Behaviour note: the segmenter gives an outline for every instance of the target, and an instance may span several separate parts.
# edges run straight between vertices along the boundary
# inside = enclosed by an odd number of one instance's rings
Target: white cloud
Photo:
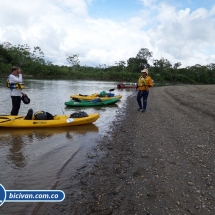
[[[144,6],[135,16],[121,22],[108,19],[93,19],[88,13],[89,4],[92,8],[94,0],[54,0],[34,1],[30,3],[26,0],[15,1],[9,0],[0,2],[0,43],[7,41],[14,45],[23,44],[27,44],[32,48],[35,46],[39,46],[45,54],[46,59],[60,65],[67,64],[65,54],[80,54],[80,60],[82,65],[91,65],[96,66],[100,64],[113,65],[115,61],[127,60],[131,57],[135,57],[138,51],[142,48],[147,48],[153,52],[153,59],[159,59],[163,57],[168,60],[173,64],[177,62],[182,62],[182,67],[199,63],[200,64],[209,64],[215,58],[211,50],[215,50],[215,33],[214,24],[215,6],[209,10],[200,8],[192,12],[186,7],[182,10],[178,10],[174,7],[163,2],[159,3],[152,0],[142,0]],[[212,47],[209,52],[207,47]]]
[[[141,2],[145,5],[147,6],[154,5],[155,4],[157,0],[138,0]]]
[[[205,56],[209,53],[199,54],[204,51],[205,46],[209,44],[215,47],[215,43],[213,39],[215,35],[215,31],[213,30],[214,20],[209,16],[210,12],[204,9],[199,9],[190,14],[190,9],[186,8],[185,10],[176,11],[173,7],[163,4],[159,4],[158,9],[157,22],[160,22],[158,26],[154,29],[150,29],[149,33],[151,36],[151,49],[155,48],[154,54],[154,58],[157,59],[163,57],[169,60],[171,63],[182,62],[182,66],[193,65],[199,63],[203,65],[209,63],[209,58]],[[165,11],[165,14],[162,12]]]

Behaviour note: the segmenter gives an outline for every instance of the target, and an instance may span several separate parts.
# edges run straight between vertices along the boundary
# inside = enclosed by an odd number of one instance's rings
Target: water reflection
[[[96,110],[101,110],[105,108],[105,109],[108,108],[113,108],[111,107],[116,108],[118,108],[118,103],[120,103],[120,101],[118,101],[117,104],[106,105],[98,106],[92,106],[86,107],[88,106],[84,107],[79,107],[65,106],[65,110],[67,110],[71,112],[70,110],[72,110],[72,112],[83,111],[91,109],[95,111]]]
[[[4,138],[4,136],[26,136],[28,137],[28,141],[32,139],[35,137],[39,139],[40,138],[46,138],[54,135],[66,133],[71,132],[79,134],[83,134],[89,132],[98,132],[99,130],[99,128],[94,124],[85,124],[87,125],[73,126],[69,127],[53,128],[37,128],[19,129],[15,129],[1,128],[0,131],[0,137]]]
[[[92,124],[88,124],[90,125],[75,126],[71,127],[59,128],[51,128],[45,129],[41,128],[33,129],[9,129],[11,130],[5,129],[0,129],[0,137],[1,141],[0,144],[0,148],[7,146],[8,148],[8,153],[6,156],[9,162],[17,168],[25,167],[27,163],[27,160],[25,155],[24,154],[24,150],[26,145],[32,144],[42,140],[45,139],[45,140],[59,134],[64,135],[60,138],[66,137],[64,138],[70,140],[72,139],[74,135],[80,134],[84,134],[88,132],[97,132],[100,130],[99,129],[96,125]]]
[[[24,167],[27,163],[27,162],[23,153],[23,149],[24,143],[21,136],[11,136],[10,140],[7,142],[11,142],[11,144],[9,150],[8,155],[6,156],[9,161],[11,161],[12,164],[19,168],[22,167]]]

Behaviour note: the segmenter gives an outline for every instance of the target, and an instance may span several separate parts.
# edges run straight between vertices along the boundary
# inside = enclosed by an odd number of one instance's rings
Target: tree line
[[[70,66],[61,65],[63,66],[55,65],[49,61],[45,61],[43,52],[39,46],[35,47],[32,50],[27,44],[14,46],[8,42],[5,42],[0,45],[0,76],[6,76],[10,72],[13,65],[19,66],[22,70],[25,76],[36,78],[55,79],[74,79],[97,80],[107,80],[136,82],[140,75],[140,71],[145,68],[149,69],[150,76],[157,82],[183,83],[190,84],[215,84],[215,64],[211,63],[205,66],[198,64],[184,68],[179,68],[183,65],[179,62],[173,64],[168,60],[163,58],[159,59],[153,59],[151,66],[148,61],[153,58],[153,53],[146,48],[141,48],[135,57],[131,57],[126,61],[115,61],[115,66],[109,66],[104,64],[93,67],[80,65],[79,54],[65,54],[66,59]]]

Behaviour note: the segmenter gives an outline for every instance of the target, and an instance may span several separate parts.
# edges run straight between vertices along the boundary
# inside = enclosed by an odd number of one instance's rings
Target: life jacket
[[[138,84],[139,90],[146,90],[150,87],[153,87],[153,83],[151,77],[150,76],[146,76],[146,78],[143,78],[141,75],[138,80]]]
[[[13,89],[24,89],[25,88],[24,83],[10,83],[8,79],[7,80],[6,84],[8,88],[12,90]]]

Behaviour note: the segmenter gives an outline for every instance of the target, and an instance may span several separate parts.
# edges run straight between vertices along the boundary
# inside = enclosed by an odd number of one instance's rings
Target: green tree
[[[145,69],[150,67],[149,62],[148,64],[149,59],[153,56],[153,53],[151,52],[146,48],[141,48],[137,54],[136,58],[140,61],[139,66],[140,70]]]
[[[40,47],[39,46],[35,46],[37,47],[34,47],[34,50],[32,54],[31,55],[32,60],[39,63],[43,65],[45,64],[44,55],[44,54]]]
[[[140,72],[142,68],[141,65],[143,65],[147,64],[147,61],[145,59],[133,58],[129,58],[127,61],[127,68],[126,68],[128,72],[133,72],[131,73]]]
[[[178,63],[175,63],[173,67],[175,70],[181,66],[182,64],[180,62],[176,62]]]
[[[11,55],[10,54],[7,50],[7,48],[6,50],[2,44],[0,46],[0,61],[9,64],[7,63],[11,63],[12,59]]]
[[[74,69],[80,66],[79,54],[74,54],[71,56],[67,54],[67,59],[66,57],[67,62],[71,65],[72,69]]]
[[[119,72],[123,71],[123,69],[124,69],[126,64],[125,61],[118,61],[120,62],[115,61],[115,66],[116,64],[115,69],[118,73]]]
[[[166,59],[162,58],[159,60],[153,60],[153,62],[154,66],[159,67],[157,68],[164,69],[171,68],[172,66],[172,64],[170,63],[171,62]]]
[[[145,59],[148,63],[148,61],[153,55],[152,51],[151,53],[147,48],[141,48],[138,53],[136,57],[137,59],[141,59],[144,60]]]

